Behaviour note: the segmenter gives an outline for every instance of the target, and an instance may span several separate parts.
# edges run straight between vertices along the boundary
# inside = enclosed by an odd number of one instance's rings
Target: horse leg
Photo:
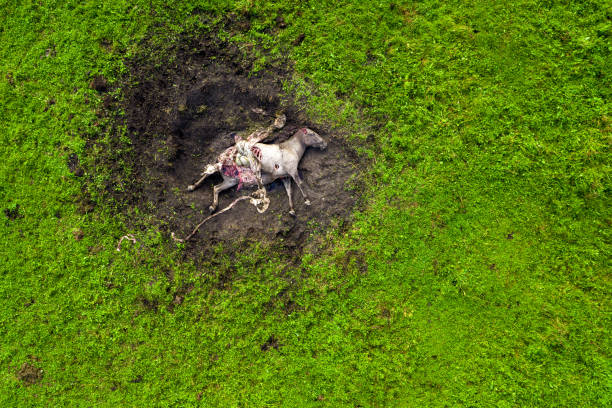
[[[302,188],[303,181],[302,180],[299,175],[297,168],[291,172],[290,173],[291,178],[295,181],[302,195],[305,200],[305,205],[311,205],[311,203],[307,196],[304,192]]]
[[[224,179],[222,183],[213,187],[213,203],[209,208],[211,212],[215,211],[218,205],[218,196],[220,192],[230,188],[238,184],[238,179],[224,177]]]
[[[192,185],[189,185],[187,189],[189,192],[193,191],[202,184],[205,179],[210,175],[215,174],[213,173],[217,172],[217,167],[214,165],[208,164],[202,174],[202,176],[197,182]]]
[[[282,180],[288,196],[290,208],[290,214],[295,217],[295,213],[292,201],[291,183],[291,179],[285,176]]]

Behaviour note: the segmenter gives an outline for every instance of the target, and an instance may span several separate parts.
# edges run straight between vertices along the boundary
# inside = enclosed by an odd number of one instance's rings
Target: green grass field
[[[610,268],[612,100],[612,6],[606,1],[376,1],[170,1],[106,2],[1,1],[0,24],[0,407],[50,406],[355,407],[603,407],[612,405]],[[319,254],[305,254],[297,265],[271,253],[228,257],[219,249],[219,261],[209,267],[195,266],[168,237],[153,227],[138,233],[142,248],[127,242],[120,253],[115,250],[119,237],[133,231],[111,201],[95,194],[95,186],[109,176],[102,170],[77,178],[65,164],[74,152],[85,162],[93,153],[86,141],[103,133],[97,113],[103,101],[89,85],[97,73],[118,85],[125,72],[125,60],[138,53],[141,40],[154,30],[171,41],[189,33],[212,29],[241,45],[254,45],[259,68],[282,54],[294,62],[293,77],[285,86],[308,103],[311,116],[350,131],[349,141],[368,141],[360,152],[371,159],[361,205],[348,229],[327,231]],[[219,30],[213,23],[232,13],[249,22],[246,31]],[[96,205],[93,211],[81,211],[82,180],[90,179]],[[180,289],[191,288],[180,305],[168,309]],[[229,283],[218,271],[232,271]]]

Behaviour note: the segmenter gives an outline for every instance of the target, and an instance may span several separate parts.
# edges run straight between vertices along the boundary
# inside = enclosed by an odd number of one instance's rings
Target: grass
[[[0,28],[0,199],[2,238],[0,248],[0,403],[4,406],[547,406],[610,406],[610,202],[611,58],[612,9],[604,2],[523,1],[507,4],[496,2],[287,2],[215,1],[200,5],[159,2],[4,2]],[[347,232],[331,231],[325,238],[328,248],[321,256],[304,255],[301,266],[288,271],[282,260],[265,254],[230,260],[223,252],[206,267],[195,268],[157,230],[138,231],[139,244],[124,242],[122,252],[115,251],[118,238],[129,231],[111,203],[101,200],[93,211],[82,211],[81,179],[71,174],[65,163],[73,152],[85,159],[87,139],[103,133],[104,124],[96,114],[101,102],[88,83],[95,73],[117,82],[124,71],[123,60],[138,51],[139,41],[151,30],[162,30],[170,40],[180,32],[207,28],[203,15],[218,19],[230,12],[251,22],[247,33],[221,32],[241,44],[257,44],[262,68],[266,60],[287,52],[295,63],[295,76],[286,86],[306,98],[313,116],[352,130],[355,137],[374,141],[363,153],[372,157],[371,186],[364,194],[364,206]],[[27,387],[16,374],[25,363],[44,369],[42,379]],[[110,175],[94,170],[89,176],[101,182]],[[279,29],[278,15],[288,26]]]

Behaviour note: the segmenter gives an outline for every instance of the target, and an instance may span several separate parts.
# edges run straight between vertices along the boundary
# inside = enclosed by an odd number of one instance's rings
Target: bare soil
[[[200,254],[220,243],[226,248],[250,242],[268,243],[297,254],[307,248],[316,248],[316,236],[331,225],[335,227],[346,225],[356,202],[358,157],[342,136],[308,119],[299,103],[282,91],[282,81],[290,75],[285,61],[277,62],[254,74],[252,70],[253,58],[234,44],[208,36],[181,40],[167,51],[167,63],[160,63],[151,57],[150,45],[145,42],[142,53],[128,61],[129,75],[123,86],[124,98],[122,102],[111,102],[106,97],[104,107],[111,111],[122,110],[126,113],[115,120],[126,129],[133,149],[119,160],[109,157],[107,163],[117,175],[108,186],[108,190],[120,201],[151,215],[165,233],[186,237],[202,219],[209,215],[208,207],[212,202],[212,185],[222,181],[219,175],[212,176],[196,191],[188,192],[186,187],[197,179],[207,163],[214,163],[218,154],[234,143],[233,133],[246,134],[269,125],[274,118],[253,112],[257,107],[272,115],[284,112],[287,118],[286,126],[268,138],[265,143],[275,143],[285,140],[301,127],[310,127],[329,142],[326,150],[307,149],[299,168],[312,204],[306,207],[296,185],[292,182],[294,203],[297,216],[290,216],[287,196],[280,180],[268,186],[269,209],[261,215],[246,201],[205,223],[186,246],[189,251]],[[219,209],[223,208],[239,196],[252,193],[253,189],[235,187],[220,194]],[[132,175],[125,177],[121,162],[127,162]],[[106,82],[96,77],[94,86]],[[104,91],[100,85],[97,90]],[[117,140],[119,131],[115,130]]]
[[[35,384],[40,381],[43,377],[43,370],[31,364],[26,362],[21,367],[16,374],[18,379],[23,382],[24,385],[29,386]]]

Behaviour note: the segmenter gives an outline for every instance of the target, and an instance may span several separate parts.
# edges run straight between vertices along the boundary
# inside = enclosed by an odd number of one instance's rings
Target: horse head
[[[302,128],[299,132],[301,133],[301,139],[305,146],[310,146],[318,148],[322,150],[327,147],[327,142],[319,135],[315,132],[310,129],[306,128]]]

